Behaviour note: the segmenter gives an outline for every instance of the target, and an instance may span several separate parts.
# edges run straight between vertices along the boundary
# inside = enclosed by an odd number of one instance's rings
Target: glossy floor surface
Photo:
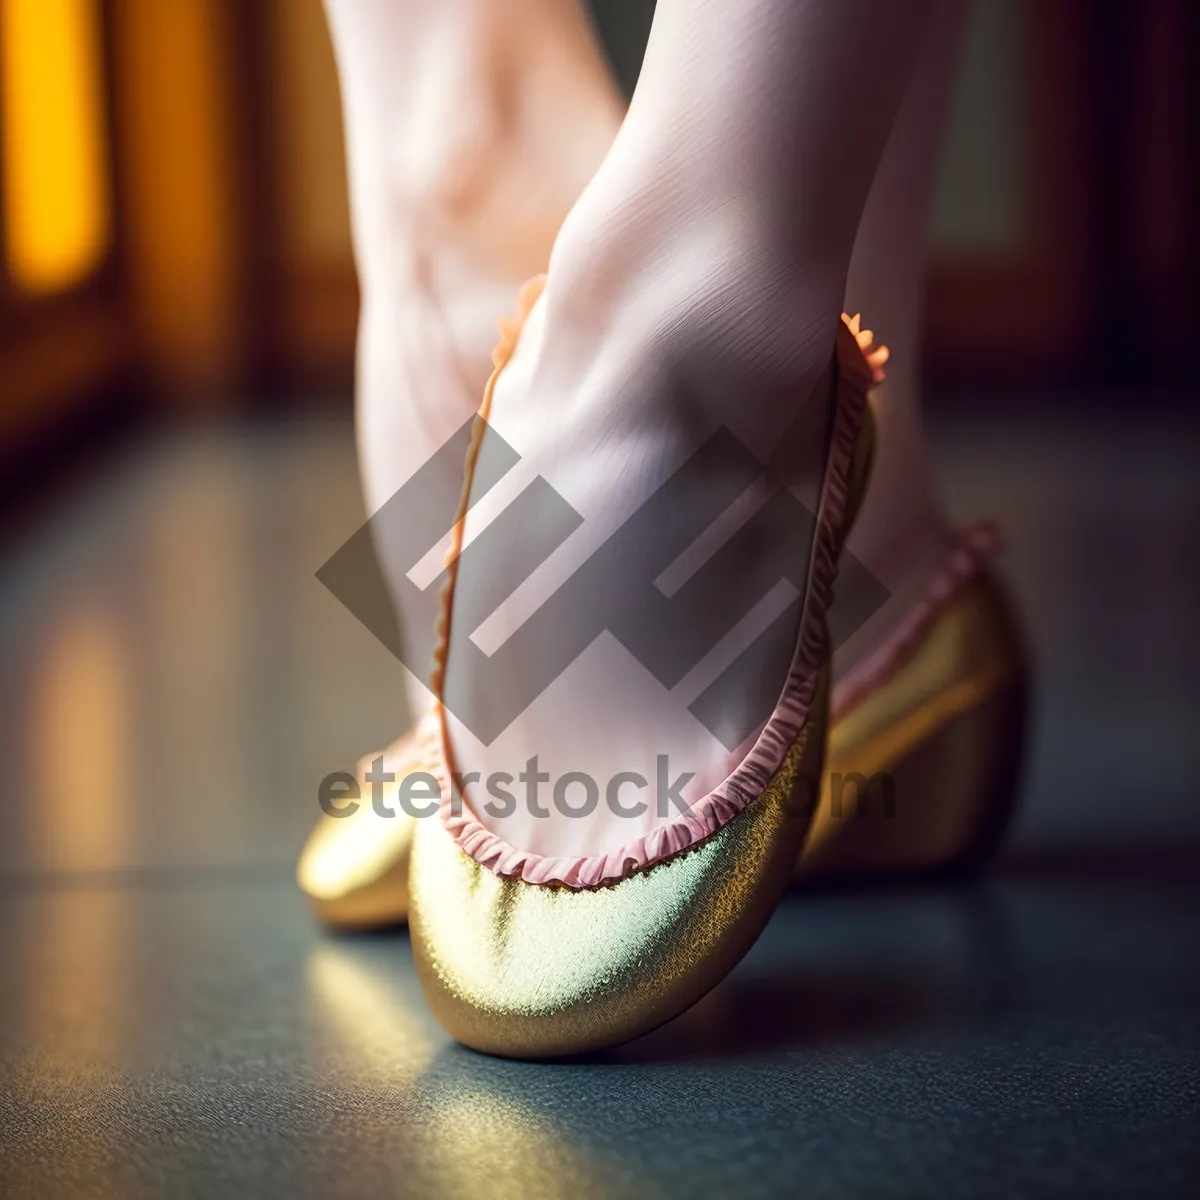
[[[1200,1171],[1200,804],[1196,792],[1200,719],[1200,482],[1194,469],[1195,430],[1007,416],[992,423],[945,423],[942,462],[956,511],[1001,516],[1013,542],[1009,573],[1028,613],[1039,666],[1038,711],[1024,806],[1002,862],[984,883],[799,894],[789,898],[735,974],[690,1014],[641,1042],[586,1062],[526,1064],[487,1059],[450,1044],[424,1011],[405,935],[333,938],[315,930],[290,880],[293,859],[315,812],[318,780],[395,735],[402,719],[400,668],[312,577],[360,520],[349,428],[325,419],[154,436],[111,456],[8,538],[0,579],[0,1196],[708,1196],[1193,1195]]]

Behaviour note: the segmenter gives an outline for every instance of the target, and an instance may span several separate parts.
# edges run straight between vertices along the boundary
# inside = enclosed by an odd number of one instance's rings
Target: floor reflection
[[[58,869],[86,869],[95,863],[117,860],[136,834],[131,789],[137,776],[134,749],[134,681],[129,678],[130,653],[124,642],[127,631],[110,610],[94,600],[71,608],[54,627],[42,650],[41,667],[25,719],[29,722],[28,746],[32,777],[31,834],[37,857],[53,861]]]
[[[388,939],[360,937],[322,940],[308,955],[306,970],[308,989],[317,1017],[336,1039],[337,1051],[348,1070],[361,1073],[366,1080],[385,1072],[391,1085],[411,1084],[427,1066],[442,1038],[425,1006],[420,990],[409,968],[407,939],[398,934]]]
[[[0,841],[0,873],[290,864],[316,814],[319,780],[393,738],[404,721],[403,671],[340,607],[313,576],[317,567],[362,520],[350,429],[342,423],[316,421],[274,427],[196,431],[151,441],[49,516],[0,562],[0,713],[0,754],[19,804],[0,799],[12,835]]]

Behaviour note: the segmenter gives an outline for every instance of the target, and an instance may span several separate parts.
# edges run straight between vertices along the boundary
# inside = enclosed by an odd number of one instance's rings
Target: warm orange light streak
[[[60,291],[84,279],[98,265],[110,237],[110,199],[105,164],[106,155],[100,34],[96,0],[0,0],[0,106],[3,122],[4,245],[7,273],[18,287],[33,293]]]

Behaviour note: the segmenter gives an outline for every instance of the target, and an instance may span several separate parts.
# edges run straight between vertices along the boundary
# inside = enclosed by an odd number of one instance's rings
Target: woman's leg
[[[859,313],[891,351],[886,380],[872,398],[878,434],[871,484],[849,542],[849,549],[892,594],[893,599],[842,648],[836,660],[840,676],[868,651],[910,607],[945,552],[946,530],[935,487],[931,451],[922,422],[919,387],[919,346],[926,243],[946,115],[956,79],[968,0],[937,0],[937,10],[865,205],[851,257],[846,290],[847,311]]]
[[[518,285],[545,266],[557,228],[612,141],[623,107],[577,0],[326,0],[341,83],[349,162],[355,248],[362,293],[357,411],[360,464],[368,510],[374,514],[477,409],[497,335],[497,317],[510,310]],[[409,700],[414,716],[429,703],[424,680],[413,679]]]
[[[830,411],[828,375],[852,249],[869,189],[935,12],[934,0],[884,6],[867,0],[660,0],[638,89],[612,149],[566,220],[554,246],[546,286],[495,389],[489,423],[522,458],[508,480],[469,515],[448,653],[447,697],[474,709],[475,728],[451,721],[453,757],[463,771],[518,773],[537,755],[536,773],[586,772],[600,785],[620,771],[654,780],[665,756],[685,798],[696,799],[725,777],[745,747],[732,751],[687,709],[702,681],[695,670],[669,686],[610,638],[600,637],[495,738],[506,712],[481,712],[490,687],[482,657],[499,649],[711,436],[727,431],[812,511],[822,472]],[[531,575],[527,555],[468,553],[490,519],[540,475],[583,520],[558,553]],[[547,855],[602,852],[678,814],[654,809],[619,828],[532,814],[524,803],[502,818],[483,810],[486,792],[466,793],[476,815],[512,845]],[[665,514],[666,526],[733,482],[720,465],[689,500]],[[777,531],[768,529],[747,560],[776,552]],[[531,664],[517,660],[513,686],[526,687]],[[536,541],[537,513],[521,532]]]

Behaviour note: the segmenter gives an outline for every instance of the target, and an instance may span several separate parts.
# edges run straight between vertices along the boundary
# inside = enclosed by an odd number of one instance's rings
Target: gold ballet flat
[[[886,665],[881,677],[866,680],[832,724],[818,810],[797,867],[797,880],[826,881],[937,871],[966,872],[978,867],[995,847],[1013,812],[1025,733],[1028,684],[1027,659],[1011,603],[992,573],[968,565],[962,577]]]
[[[332,930],[361,931],[389,928],[406,923],[408,910],[408,864],[416,821],[401,813],[392,818],[378,818],[369,807],[363,807],[350,816],[338,819],[322,814],[306,842],[297,865],[296,879],[319,923]]]
[[[823,677],[813,715],[763,794],[706,842],[608,886],[584,889],[535,885],[497,875],[463,852],[439,819],[418,821],[411,863],[411,931],[414,958],[430,1008],[447,1033],[475,1049],[502,1056],[534,1058],[570,1055],[615,1045],[655,1028],[692,1005],[729,973],[762,931],[788,884],[811,814],[791,801],[796,778],[817,778],[822,755],[823,723],[814,716],[826,699],[827,682]]]
[[[297,864],[296,879],[316,918],[328,928],[349,931],[387,928],[406,922],[409,902],[408,875],[410,850],[417,821],[395,804],[395,788],[383,796],[385,817],[375,813],[370,800],[371,790],[365,776],[374,755],[361,761],[356,772],[361,794],[356,808],[338,816],[324,811],[307,840]],[[384,753],[397,779],[421,769],[419,759],[423,731],[419,722]]]
[[[816,809],[808,786],[820,778],[827,730],[829,681],[827,612],[838,557],[869,477],[872,426],[866,396],[876,375],[870,337],[848,322],[839,331],[833,374],[833,419],[795,656],[779,704],[753,749],[725,783],[675,821],[617,851],[578,858],[545,858],[507,845],[451,797],[454,766],[444,713],[425,761],[443,796],[438,815],[416,822],[409,867],[409,924],[414,962],[432,1013],[449,1035],[477,1050],[509,1057],[545,1058],[595,1051],[637,1037],[678,1015],[723,979],[756,940],[788,886]],[[518,338],[518,324],[498,352],[466,469],[463,504],[450,551],[433,685],[440,698],[451,648],[457,563],[471,481],[496,379]],[[523,295],[522,319],[536,299],[536,289]]]

